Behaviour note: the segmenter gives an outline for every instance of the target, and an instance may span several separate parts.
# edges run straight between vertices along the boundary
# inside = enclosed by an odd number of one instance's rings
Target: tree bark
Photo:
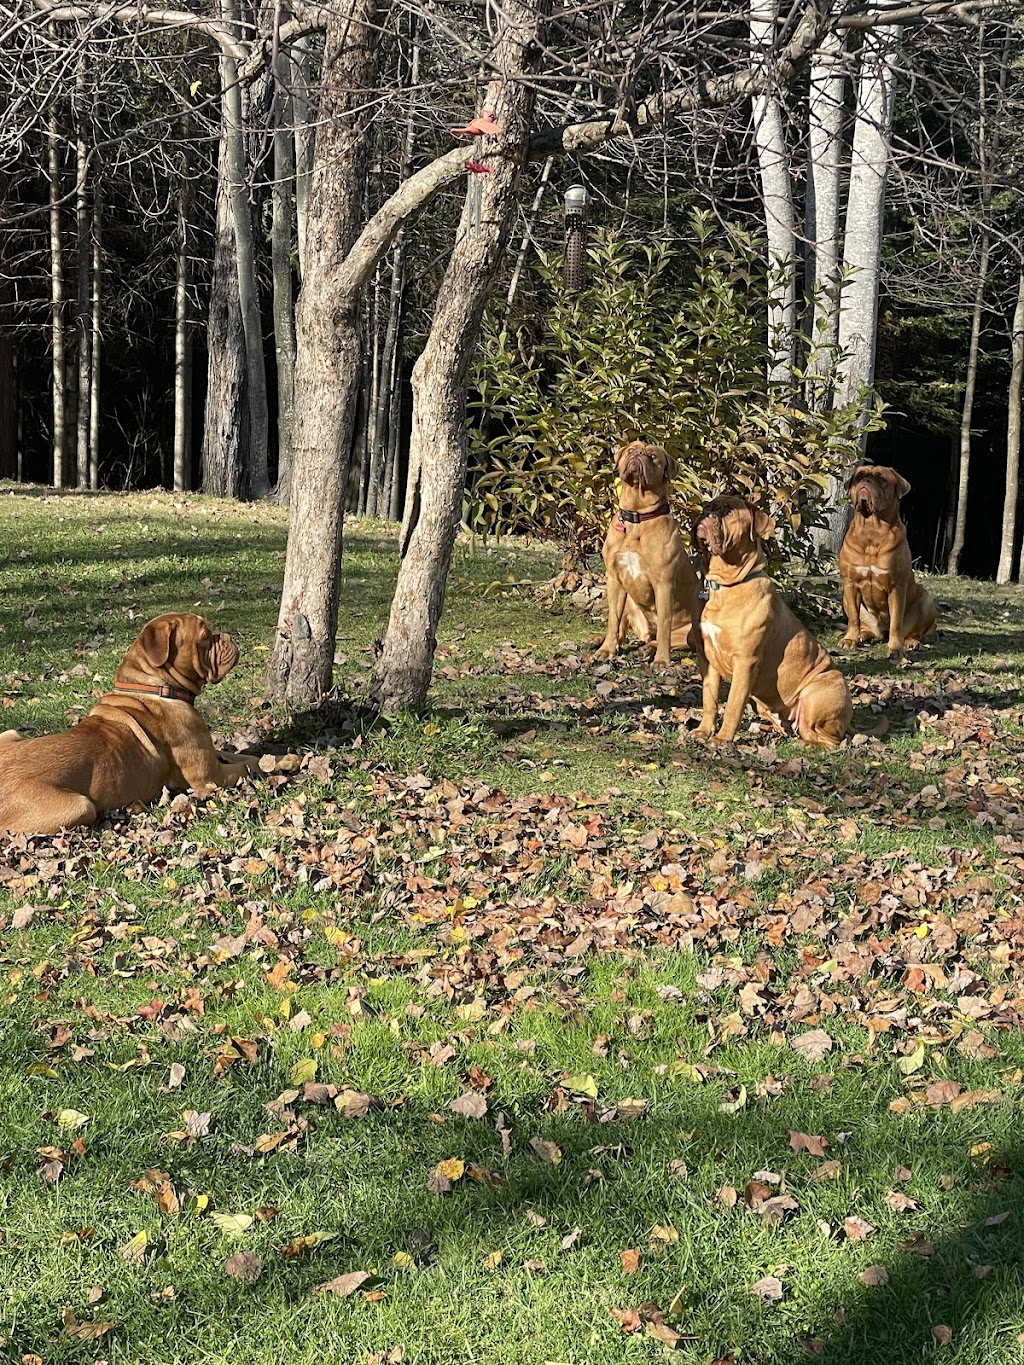
[[[990,255],[990,237],[985,229],[981,241],[976,289],[972,314],[959,439],[959,461],[954,529],[947,570],[952,575],[958,575],[965,542],[970,476],[973,409],[975,396],[982,321]]]
[[[1019,273],[1018,292],[1011,328],[1011,374],[1008,393],[1007,448],[1006,482],[1002,524],[1000,555],[996,578],[998,584],[1008,584],[1013,578],[1020,458],[1022,389],[1024,385],[1024,268]]]
[[[835,407],[856,407],[862,431],[859,453],[863,454],[877,342],[877,316],[886,186],[888,172],[895,83],[895,62],[901,31],[898,25],[888,25],[866,32],[861,55],[844,237],[843,282],[838,327],[838,369],[834,400]],[[832,479],[827,495],[826,527],[820,539],[823,548],[835,556],[841,547],[849,515],[842,479]]]
[[[307,40],[302,36],[292,46],[290,82],[293,95],[295,187],[297,253],[299,280],[303,280],[307,233],[307,220],[313,158],[315,147],[315,106],[310,94],[310,59]]]
[[[792,378],[796,323],[796,228],[789,154],[786,146],[781,103],[771,81],[771,57],[777,17],[777,0],[750,0],[750,30],[754,69],[764,73],[766,89],[752,98],[752,114],[754,139],[758,157],[767,240],[768,290],[768,380],[773,383],[790,383]]]
[[[49,221],[51,296],[51,344],[53,425],[52,442],[52,481],[55,488],[63,488],[65,483],[66,422],[65,307],[63,245],[61,202],[63,193],[60,134],[56,109],[49,114],[46,131],[49,187]]]
[[[284,504],[288,502],[293,444],[295,357],[296,350],[294,302],[291,259],[293,226],[292,193],[295,174],[294,144],[292,127],[294,102],[284,92],[291,67],[284,54],[279,53],[279,62],[284,74],[277,87],[273,144],[274,174],[272,197],[272,257],[274,333],[277,379],[278,466],[275,499]]]
[[[91,371],[89,422],[89,489],[99,489],[99,458],[102,337],[102,185],[98,177],[94,177],[93,187],[92,234],[91,344],[90,349]]]
[[[176,251],[174,401],[174,424],[172,485],[175,492],[188,491],[191,487],[191,471],[192,343],[189,310],[190,260],[189,251],[189,220],[190,208],[187,174],[179,193],[178,208],[178,229]]]
[[[208,365],[202,452],[202,489],[206,494],[237,499],[246,496],[245,474],[250,438],[250,415],[246,395],[246,357],[238,290],[238,273],[234,227],[228,189],[226,116],[222,108],[218,162],[213,265],[208,307],[207,328]]]
[[[422,707],[428,691],[451,554],[460,520],[468,453],[466,426],[466,383],[486,301],[502,262],[515,213],[522,158],[528,144],[534,96],[527,78],[536,70],[540,58],[539,30],[548,5],[509,0],[500,12],[500,25],[491,67],[501,75],[489,85],[482,107],[491,111],[504,132],[484,140],[481,159],[491,167],[479,186],[469,184],[455,245],[438,295],[429,337],[413,371],[413,425],[410,455],[408,510],[401,532],[401,562],[387,629],[374,671],[372,689],[378,704],[387,711]],[[474,190],[480,189],[479,222],[474,211]]]
[[[259,499],[269,492],[268,457],[268,415],[263,340],[256,273],[256,252],[250,203],[238,58],[222,48],[220,60],[221,108],[214,260],[208,320],[208,375],[202,460],[204,492],[226,497]],[[227,27],[235,22],[234,0],[219,0],[222,20]]]
[[[76,182],[75,193],[76,215],[77,279],[75,322],[77,351],[78,395],[76,418],[76,484],[81,490],[89,487],[89,435],[92,369],[91,348],[91,306],[90,273],[92,260],[91,231],[91,217],[88,199],[88,147],[85,135],[86,61],[84,51],[79,56],[76,69],[74,118],[76,134]]]
[[[379,0],[350,0],[330,11],[325,44],[319,127],[313,160],[303,281],[296,314],[295,419],[287,558],[277,632],[267,678],[268,696],[295,705],[316,705],[331,688],[337,619],[344,493],[353,436],[361,351],[359,307],[362,278],[352,272],[346,259],[360,231],[369,161],[372,103],[368,96],[377,79]]]
[[[809,408],[815,412],[828,409],[836,367],[839,318],[839,229],[841,188],[843,107],[845,83],[842,35],[834,32],[827,34],[812,60],[810,74],[808,162],[805,213],[805,234],[807,241],[807,286],[811,301],[806,397]]]

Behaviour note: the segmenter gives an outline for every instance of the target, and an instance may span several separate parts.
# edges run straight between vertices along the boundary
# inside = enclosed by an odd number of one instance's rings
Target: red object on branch
[[[490,112],[484,111],[481,115],[477,116],[463,127],[450,129],[451,134],[459,136],[463,135],[470,136],[499,134],[504,130],[495,121]]]
[[[491,168],[483,163],[469,160],[464,163],[466,170],[472,173],[490,173]]]

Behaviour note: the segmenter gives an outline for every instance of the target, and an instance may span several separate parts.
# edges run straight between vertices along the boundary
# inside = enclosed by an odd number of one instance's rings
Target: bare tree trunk
[[[50,111],[47,123],[47,151],[48,155],[51,304],[53,437],[52,466],[52,481],[55,488],[63,488],[65,483],[66,415],[65,312],[63,241],[61,214],[61,201],[63,193],[60,133],[56,109]]]
[[[245,146],[241,91],[237,62],[222,50],[220,59],[221,93],[226,150],[227,193],[231,213],[238,280],[238,296],[246,362],[246,390],[249,413],[249,444],[246,453],[246,496],[253,499],[265,498],[270,492],[268,465],[268,409],[262,327],[257,281],[256,251],[249,198],[249,180]],[[219,0],[222,19],[230,24],[236,19],[235,0]]]
[[[89,422],[89,487],[94,490],[99,488],[99,446],[102,342],[102,186],[98,177],[93,178],[91,342],[90,348],[91,370]]]
[[[401,562],[387,629],[373,675],[373,693],[384,710],[422,707],[428,691],[453,544],[460,520],[468,453],[466,426],[466,383],[486,301],[502,262],[515,213],[522,155],[528,141],[533,108],[533,89],[522,77],[533,74],[540,58],[539,30],[548,5],[509,0],[500,12],[498,37],[491,65],[502,77],[491,82],[483,101],[503,130],[494,143],[485,138],[482,158],[492,169],[481,177],[479,222],[473,209],[477,187],[470,182],[453,251],[438,296],[429,336],[413,373],[414,408],[407,511],[401,537]]]
[[[0,479],[14,479],[19,474],[19,442],[18,438],[19,410],[16,358],[16,341],[13,272],[10,260],[13,244],[12,235],[0,229]],[[4,175],[0,171],[0,212],[6,218],[6,184]]]
[[[753,130],[760,171],[768,250],[768,337],[769,349],[768,378],[771,383],[789,383],[792,379],[796,323],[796,227],[789,156],[785,141],[781,102],[769,84],[765,92],[755,95],[752,101]],[[753,69],[762,73],[769,72],[777,14],[777,0],[750,0],[750,27]]]
[[[373,486],[372,516],[387,517],[390,500],[389,481],[390,414],[393,407],[393,391],[397,370],[396,362],[401,321],[404,286],[404,246],[403,233],[398,233],[393,250],[391,276],[389,288],[387,328],[382,348],[381,371],[372,429],[374,448],[371,464],[371,482]]]
[[[359,512],[368,516],[375,516],[378,472],[380,463],[376,427],[382,380],[382,367],[383,351],[380,332],[381,269],[379,265],[374,277],[372,299],[367,308],[367,318],[372,341],[364,386],[364,415],[362,466],[359,495]]]
[[[971,457],[971,438],[982,321],[990,255],[990,238],[986,229],[982,237],[979,258],[978,274],[972,316],[960,429],[959,450],[959,463],[954,530],[947,571],[954,575],[959,574],[966,533]]]
[[[807,240],[807,286],[811,301],[806,394],[807,405],[814,411],[828,410],[835,373],[839,320],[839,226],[841,195],[842,137],[845,78],[841,34],[829,31],[812,59],[810,76],[808,165],[805,213],[805,233]]]
[[[223,497],[261,498],[270,490],[267,462],[268,418],[263,342],[256,278],[256,259],[250,207],[241,96],[235,59],[222,50],[220,61],[221,117],[218,162],[214,258],[207,327],[208,371],[202,454],[203,491]],[[234,0],[220,0],[221,18],[228,23],[235,21]]]
[[[382,514],[392,521],[399,520],[401,515],[401,485],[398,454],[402,410],[401,393],[403,376],[400,349],[397,344],[392,355],[392,370],[389,388],[389,401],[387,421],[387,446],[384,496]]]
[[[377,80],[379,0],[351,0],[330,10],[325,45],[319,128],[314,153],[303,279],[296,315],[295,422],[287,557],[277,632],[267,678],[268,696],[297,705],[314,705],[331,689],[337,620],[344,492],[352,443],[361,354],[359,303],[362,279],[346,269],[346,258],[360,232],[369,159],[372,104],[367,95]]]
[[[1013,578],[1020,457],[1022,389],[1024,385],[1024,268],[1019,273],[1018,293],[1011,328],[1011,373],[1008,395],[1007,452],[1006,483],[1002,523],[1000,558],[996,578],[998,584],[1008,584]]]
[[[179,193],[176,262],[175,315],[174,412],[173,461],[172,485],[175,492],[186,492],[191,486],[190,450],[191,446],[192,346],[189,307],[190,262],[188,180],[187,174]]]
[[[900,26],[888,25],[865,32],[861,56],[843,251],[843,282],[838,329],[838,372],[834,400],[835,407],[856,407],[861,425],[866,424],[874,371],[877,337],[877,315],[886,186],[888,172],[895,83],[895,61],[901,33]],[[849,515],[841,480],[832,480],[827,495],[826,527],[819,541],[832,554],[839,554]],[[861,433],[861,454],[867,438]]]
[[[315,142],[315,107],[310,95],[310,59],[307,39],[303,37],[293,43],[290,80],[293,97],[295,189],[299,279],[303,280],[307,233],[308,207]]]
[[[293,440],[295,363],[296,341],[291,259],[293,219],[292,210],[292,191],[295,174],[294,144],[292,126],[294,117],[292,100],[284,93],[286,81],[290,74],[290,64],[282,53],[277,59],[284,76],[278,83],[275,104],[275,125],[273,142],[274,178],[272,197],[272,256],[274,332],[277,380],[278,465],[275,499],[284,504],[288,502]]]
[[[208,365],[202,452],[202,488],[204,493],[238,499],[246,494],[244,477],[249,438],[249,408],[246,399],[246,370],[245,347],[239,302],[235,235],[227,188],[227,140],[223,113],[219,144],[213,265],[208,307],[207,328]]]
[[[90,272],[92,253],[90,238],[91,218],[87,194],[88,150],[85,133],[86,64],[84,51],[79,54],[76,70],[74,119],[76,131],[76,212],[77,290],[75,323],[77,347],[78,399],[76,418],[76,486],[84,490],[89,484],[89,428],[91,397],[91,313]]]

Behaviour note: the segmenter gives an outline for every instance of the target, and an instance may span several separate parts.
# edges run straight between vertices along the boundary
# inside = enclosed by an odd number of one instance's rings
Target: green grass
[[[257,778],[235,791],[111,816],[94,831],[10,845],[0,873],[0,1359],[58,1362],[392,1362],[598,1365],[653,1360],[872,1364],[930,1358],[1001,1365],[1024,1360],[1022,1082],[1024,641],[1019,590],[933,580],[944,632],[908,669],[892,669],[876,649],[841,662],[854,684],[859,743],[823,756],[753,727],[731,753],[711,754],[686,737],[700,699],[691,660],[656,678],[632,650],[609,667],[586,664],[599,624],[561,598],[556,611],[533,591],[558,565],[544,547],[458,545],[429,714],[374,721],[360,704],[396,570],[393,530],[359,521],[347,529],[336,704],[320,717],[287,718],[262,702],[260,679],[276,616],[286,525],[282,511],[160,495],[62,498],[0,491],[0,699],[3,723],[31,733],[64,725],[88,710],[143,621],[164,609],[198,609],[239,639],[242,664],[200,703],[217,737],[303,755],[302,771]],[[293,1078],[316,1064],[315,1082],[375,1097],[363,1117],[350,1117]],[[775,1225],[745,1204],[752,1179],[796,1202]],[[224,1262],[241,1250],[263,1258],[255,1284],[228,1277]],[[467,1169],[444,1196],[427,1188],[434,1167],[456,1157]],[[135,1187],[148,1170],[171,1182],[176,1208]],[[371,1276],[346,1299],[316,1287],[355,1270]],[[643,1323],[653,1304],[680,1337],[674,1352]],[[488,1112],[473,1120],[447,1107],[474,1086]],[[764,1303],[749,1287],[775,1274],[783,1299]],[[827,1142],[824,1158],[793,1148],[793,1131]],[[805,1058],[799,1039],[821,1029],[832,1048]],[[212,1215],[242,1213],[253,1221],[230,1237]],[[186,1137],[186,1112],[209,1113],[208,1132]],[[317,1232],[330,1237],[294,1256],[280,1250]],[[850,1216],[873,1226],[865,1241],[844,1233]],[[859,1274],[881,1264],[889,1282],[869,1288]],[[839,640],[836,619],[818,626],[830,648]],[[148,1239],[134,1260],[122,1251],[142,1231]],[[60,1179],[41,1175],[59,1148]]]

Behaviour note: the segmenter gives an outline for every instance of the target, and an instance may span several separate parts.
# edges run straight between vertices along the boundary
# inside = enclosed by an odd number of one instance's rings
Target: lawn
[[[1024,1087],[1022,593],[985,584],[933,579],[943,633],[905,669],[887,664],[880,646],[841,661],[855,695],[855,742],[826,756],[751,726],[731,752],[711,753],[689,739],[700,698],[692,660],[657,678],[633,650],[609,666],[586,663],[599,625],[565,595],[544,593],[558,556],[532,546],[457,546],[430,714],[381,722],[364,708],[373,641],[385,623],[397,552],[393,528],[357,521],[347,531],[336,703],[319,716],[285,717],[262,701],[260,681],[276,615],[287,519],[280,510],[161,495],[57,497],[0,489],[0,724],[30,733],[65,724],[90,707],[143,622],[163,609],[196,609],[237,636],[242,664],[200,703],[218,740],[275,755],[274,770],[208,800],[183,795],[50,841],[13,840],[0,859],[0,1360],[57,1362],[420,1365],[577,1365],[676,1360],[687,1365],[1024,1361],[1024,1148],[1017,1111]],[[821,637],[838,646],[838,599]]]

